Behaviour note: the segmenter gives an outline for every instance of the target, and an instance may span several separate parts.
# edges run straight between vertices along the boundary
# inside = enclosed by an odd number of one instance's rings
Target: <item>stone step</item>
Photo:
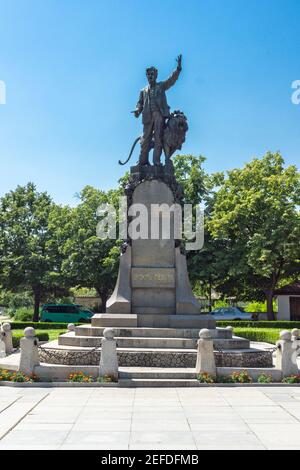
[[[92,321],[92,326],[109,327],[136,327],[137,325],[137,315],[133,314],[95,314],[92,318],[91,323]]]
[[[104,385],[114,387],[118,386],[127,387],[145,386],[166,387],[166,383],[170,382],[170,387],[175,386],[179,387],[186,386],[196,386],[195,381],[196,375],[193,368],[180,369],[168,368],[151,368],[129,367],[119,367],[119,384],[112,383]],[[42,365],[35,367],[35,372],[41,380],[47,381],[60,382],[67,382],[70,373],[82,371],[84,374],[93,376],[95,381],[99,374],[99,366],[65,365],[40,363]],[[282,374],[280,370],[273,367],[264,369],[258,368],[248,368],[248,372],[255,382],[259,376],[263,373],[267,375],[272,375],[274,381],[280,382],[282,378]],[[240,371],[244,369],[233,367],[235,368],[218,367],[218,376],[224,376],[228,375],[235,371]],[[5,368],[8,366],[3,363],[2,367]],[[94,382],[91,386],[98,386]]]
[[[170,328],[157,328],[137,327],[127,328],[114,328],[115,336],[120,337],[143,337],[176,338],[199,339],[199,329]],[[104,327],[95,327],[91,325],[82,325],[75,328],[75,335],[82,336],[102,337],[103,335]],[[218,328],[209,330],[213,338],[224,339],[232,339],[232,330],[225,328]]]
[[[146,348],[155,349],[197,349],[197,339],[183,338],[175,338],[169,337],[165,338],[153,337],[116,337],[117,345],[118,348],[128,348],[135,349],[141,348],[148,349]],[[74,333],[68,333],[59,336],[58,341],[58,345],[86,347],[100,347],[102,338],[100,337],[74,335]],[[216,349],[247,349],[250,345],[249,340],[237,337],[233,337],[232,339],[214,339],[214,345]]]
[[[118,314],[111,313],[109,314],[95,314],[92,318],[91,322],[93,327],[138,327],[169,328],[179,328],[196,329],[207,328],[211,329],[215,328],[215,321],[212,315],[200,314],[187,315],[165,314]]]
[[[194,379],[119,379],[119,386],[125,388],[149,387],[150,388],[161,388],[168,387],[166,388],[177,387],[197,387],[200,385],[198,380]]]
[[[118,348],[117,351],[120,367],[141,367],[194,368],[196,364],[196,359],[197,353],[196,349],[189,349],[129,348]],[[75,346],[59,345],[57,341],[53,341],[41,346],[39,354],[41,362],[52,364],[84,365],[99,365],[101,349]],[[222,352],[215,350],[216,365],[220,367],[241,367],[245,368],[254,367],[272,367],[272,353],[269,351],[265,351],[254,349],[223,349]]]
[[[197,375],[193,368],[164,368],[130,367],[119,367],[119,378],[122,379],[195,379]]]
[[[199,329],[206,328],[211,329],[215,328],[216,325],[214,317],[212,315],[200,314],[179,314],[170,315],[156,314],[137,314],[138,327],[143,327],[166,328],[176,328]]]
[[[213,340],[214,346],[216,350],[226,350],[245,349],[249,349],[250,347],[250,341],[247,339],[235,336],[234,336],[230,339],[218,339],[218,338]]]

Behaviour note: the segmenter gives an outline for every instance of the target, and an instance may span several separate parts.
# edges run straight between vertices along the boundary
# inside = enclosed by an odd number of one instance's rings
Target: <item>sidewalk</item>
[[[1,387],[0,392],[0,449],[164,449],[300,449],[300,388],[295,387],[249,388],[157,389],[107,389],[103,388],[73,389],[26,389]]]

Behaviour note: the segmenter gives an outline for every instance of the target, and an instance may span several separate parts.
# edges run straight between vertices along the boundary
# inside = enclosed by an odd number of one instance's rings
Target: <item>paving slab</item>
[[[1,444],[5,445],[7,444],[14,445],[17,443],[21,445],[30,445],[28,446],[43,445],[48,446],[55,445],[59,445],[67,436],[70,430],[65,430],[53,429],[55,430],[44,429],[41,433],[41,430],[32,430],[34,429],[26,430],[21,430],[15,429],[2,439]]]
[[[253,387],[249,389],[237,387],[233,388],[179,389],[98,389],[94,388],[84,389],[9,389],[5,387],[0,389],[0,449],[94,449],[98,450],[119,449],[152,449],[199,450],[208,449],[300,449],[300,388],[283,387],[265,388]]]
[[[297,423],[297,419],[291,415],[288,411],[283,410],[280,406],[267,406],[269,407],[262,406],[257,407],[234,407],[235,411],[239,414],[244,421],[249,424],[251,423],[256,424],[272,424],[293,423]]]
[[[63,444],[78,444],[79,448],[83,445],[97,445],[101,444],[109,450],[111,445],[122,445],[128,446],[130,433],[129,432],[109,431],[74,431],[72,430]]]
[[[192,434],[192,433],[183,432],[179,431],[171,431],[161,432],[158,427],[155,431],[146,431],[132,432],[130,438],[130,446],[137,445],[152,445],[155,449],[157,445],[161,446],[170,445],[175,447],[178,442],[178,446],[179,445],[187,447],[192,446],[194,447],[196,443]]]
[[[300,450],[300,423],[296,424],[278,424],[275,426],[272,424],[249,424],[250,429],[254,432],[258,439],[263,443],[266,448],[271,450],[280,449],[291,449]]]
[[[190,427],[188,421],[184,418],[173,419],[171,420],[159,418],[153,419],[133,419],[131,424],[131,428],[132,432],[140,431],[143,432],[169,432],[173,431],[180,432],[190,432]]]
[[[72,433],[75,432],[103,432],[105,429],[105,432],[114,432],[117,430],[120,432],[130,432],[131,428],[131,419],[126,420],[124,419],[120,420],[116,419],[106,419],[104,420],[100,418],[99,419],[95,419],[89,418],[91,419],[86,419],[76,422],[72,429]]]

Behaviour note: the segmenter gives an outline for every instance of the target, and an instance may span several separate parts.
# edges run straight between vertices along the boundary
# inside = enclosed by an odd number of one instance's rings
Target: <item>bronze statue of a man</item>
[[[143,132],[141,140],[141,150],[139,160],[139,165],[149,165],[149,153],[153,139],[154,141],[153,161],[154,165],[161,165],[160,161],[163,145],[162,141],[163,131],[166,119],[170,116],[170,109],[167,103],[166,95],[165,91],[175,84],[182,69],[182,56],[180,55],[176,58],[177,64],[177,68],[166,81],[156,82],[158,73],[157,69],[154,67],[147,68],[146,73],[149,85],[141,90],[138,102],[134,113],[137,119],[142,112]]]

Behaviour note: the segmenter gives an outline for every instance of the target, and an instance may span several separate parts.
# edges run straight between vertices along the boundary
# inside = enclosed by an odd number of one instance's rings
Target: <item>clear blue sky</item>
[[[300,107],[291,103],[291,83],[300,78],[300,0],[14,0],[0,0],[0,79],[7,83],[7,105],[0,105],[0,195],[30,180],[36,183],[39,190],[47,190],[57,202],[75,204],[74,194],[88,184],[104,189],[115,187],[124,170],[116,162],[126,157],[132,142],[141,131],[141,121],[134,118],[130,112],[135,106],[140,89],[146,84],[144,67],[156,64],[161,79],[165,79],[175,66],[175,56],[183,53],[183,72],[178,82],[167,94],[172,109],[182,109],[188,116],[190,128],[183,152],[207,156],[206,169],[211,172],[240,166],[254,156],[261,156],[268,150],[280,150],[289,164],[300,164]]]

